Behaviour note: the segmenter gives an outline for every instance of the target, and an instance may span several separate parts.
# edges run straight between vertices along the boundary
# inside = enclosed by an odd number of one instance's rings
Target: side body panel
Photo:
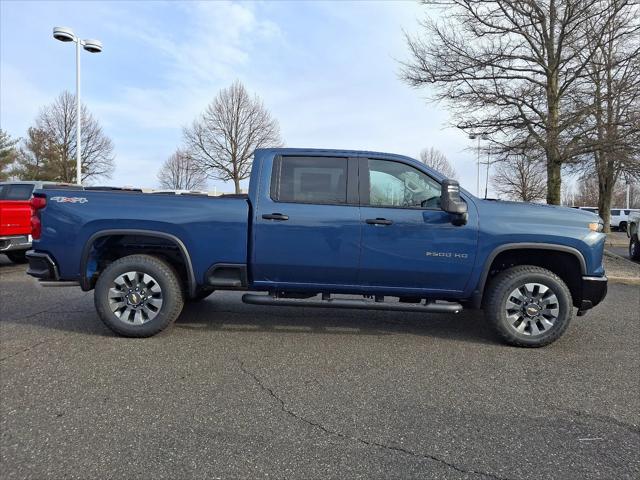
[[[410,209],[388,208],[365,206],[361,207],[361,215],[364,220],[371,218],[385,218],[394,222],[390,226],[364,224],[359,284],[375,286],[392,286],[399,288],[419,289],[429,294],[459,294],[464,291],[475,264],[477,244],[477,213],[473,203],[468,202],[469,211],[467,224],[463,226],[453,226],[450,215],[443,211]]]
[[[270,197],[271,177],[275,155],[260,158],[261,182],[252,184],[255,206],[252,216],[252,227],[251,274],[254,286],[261,288],[295,284],[303,286],[353,285],[357,280],[360,245],[361,224],[357,205],[328,205],[276,202]],[[264,214],[268,215],[276,213],[287,215],[288,221],[276,221],[262,218]]]
[[[477,261],[469,285],[478,286],[496,253],[504,249],[531,248],[545,250],[559,250],[574,254],[583,266],[583,275],[599,277],[604,275],[603,256],[606,234],[590,231],[586,226],[591,222],[598,222],[598,217],[594,214],[583,210],[539,204],[480,200],[476,200],[479,219],[479,232]]]

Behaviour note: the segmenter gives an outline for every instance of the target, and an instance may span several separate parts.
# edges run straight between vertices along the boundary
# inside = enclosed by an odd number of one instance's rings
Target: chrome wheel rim
[[[527,283],[514,289],[507,298],[506,305],[506,316],[510,327],[520,334],[531,336],[539,336],[549,331],[554,326],[559,314],[559,305],[557,296],[550,288],[540,283]]]
[[[150,275],[142,272],[130,271],[117,276],[114,280],[108,294],[109,307],[114,315],[121,321],[129,325],[142,325],[152,320],[157,316],[161,309],[163,302],[163,295],[159,283]]]

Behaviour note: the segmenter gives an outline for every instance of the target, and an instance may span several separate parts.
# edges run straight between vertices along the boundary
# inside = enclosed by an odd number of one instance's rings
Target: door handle
[[[393,221],[382,218],[377,218],[373,219],[367,219],[364,221],[368,224],[377,225],[392,225]]]
[[[263,213],[262,218],[268,220],[272,220],[285,221],[289,219],[288,215],[284,215],[279,213],[273,213],[271,214],[264,214]]]

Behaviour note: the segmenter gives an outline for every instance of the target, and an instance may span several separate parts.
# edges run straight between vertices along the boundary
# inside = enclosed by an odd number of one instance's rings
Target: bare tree
[[[206,176],[203,171],[199,169],[191,156],[185,151],[178,149],[165,161],[158,173],[158,179],[161,187],[169,189],[190,190],[198,190],[203,189],[206,185]]]
[[[586,175],[594,175],[597,179],[598,207],[605,224],[605,230],[609,231],[610,211],[614,194],[622,174],[629,178],[640,178],[640,80],[640,6],[620,0],[607,0],[611,13],[605,29],[598,36],[594,35],[596,19],[592,19],[590,27],[586,32],[590,48],[581,55],[587,58],[587,75],[577,101],[590,107],[587,120],[578,131],[582,134],[583,142],[593,151],[584,157],[580,169]]]
[[[17,153],[15,146],[18,141],[17,139],[12,139],[8,133],[1,129],[0,130],[0,181],[5,180],[9,177],[11,166],[16,159]]]
[[[611,207],[613,208],[618,207],[622,207],[626,208],[627,204],[626,202],[627,198],[627,187],[629,187],[629,208],[640,208],[640,182],[630,182],[628,186],[625,179],[621,178],[614,189]]]
[[[546,195],[546,188],[545,167],[543,162],[530,159],[522,155],[513,155],[504,160],[496,163],[495,172],[492,178],[492,184],[494,189],[498,194],[503,195],[512,200],[528,202],[545,199]]]
[[[571,206],[585,206],[596,207],[598,203],[598,181],[596,176],[592,175],[587,175],[582,177],[577,181],[570,197],[566,199],[567,201],[566,205]]]
[[[274,147],[282,145],[278,122],[273,118],[257,96],[250,97],[242,83],[236,81],[228,88],[221,90],[202,115],[188,128],[184,128],[184,136],[188,151],[200,169],[209,177],[234,182],[236,193],[240,193],[240,181],[247,178],[250,174],[254,149]]]
[[[21,178],[53,180],[72,183],[76,182],[76,97],[65,91],[50,105],[43,108],[36,120],[35,126],[29,129],[28,136],[21,149],[16,171]],[[103,132],[98,122],[88,111],[83,104],[81,110],[81,157],[82,181],[110,177],[114,167],[112,142]]]
[[[455,170],[448,160],[444,153],[432,147],[424,149],[420,152],[420,161],[426,165],[444,175],[448,178],[455,179],[457,175]]]
[[[544,153],[547,173],[547,203],[559,204],[561,199],[561,170],[563,165],[582,153],[581,135],[573,129],[583,122],[586,114],[572,99],[572,91],[577,81],[584,77],[590,56],[580,56],[585,47],[585,27],[593,25],[592,19],[597,18],[595,36],[605,30],[610,13],[600,0],[541,0],[537,1],[519,0],[421,0],[424,5],[444,7],[440,18],[423,20],[424,35],[406,36],[411,58],[404,66],[403,75],[406,82],[415,87],[434,85],[437,91],[433,99],[445,101],[451,106],[454,124],[470,133],[489,135],[499,153],[526,153],[525,146],[533,144]]]

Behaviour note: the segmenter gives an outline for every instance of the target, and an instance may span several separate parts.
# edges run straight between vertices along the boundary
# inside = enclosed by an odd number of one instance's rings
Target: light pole
[[[476,187],[477,196],[480,197],[480,136],[474,134],[470,134],[468,138],[472,140],[477,138],[478,142],[477,147],[477,188]]]
[[[490,160],[491,150],[491,145],[488,146],[487,155],[486,169],[485,188],[485,200],[488,196],[488,184],[489,178],[490,166],[491,158]]]
[[[476,139],[476,137],[478,141],[477,146],[477,187],[476,189],[477,193],[477,197],[480,197],[480,171],[481,167],[480,154],[480,139],[487,140],[489,135],[484,134],[480,135],[470,134],[468,139]]]
[[[76,154],[77,184],[82,185],[81,166],[81,113],[80,90],[80,47],[91,53],[98,53],[102,51],[102,44],[99,40],[91,39],[80,40],[69,27],[54,27],[53,32],[53,37],[58,40],[64,42],[75,42],[76,46]]]

